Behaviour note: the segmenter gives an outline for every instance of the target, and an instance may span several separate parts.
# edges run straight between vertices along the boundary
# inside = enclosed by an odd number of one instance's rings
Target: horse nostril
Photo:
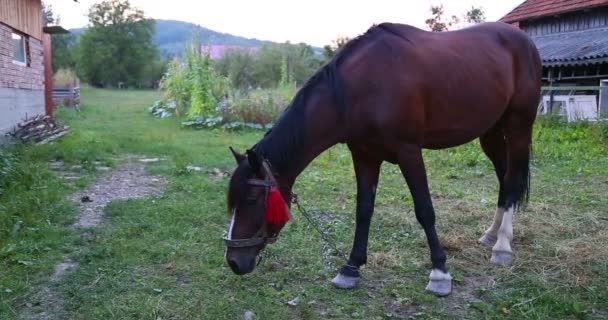
[[[232,259],[229,259],[228,263],[230,267],[234,273],[239,274],[239,267],[236,261]]]

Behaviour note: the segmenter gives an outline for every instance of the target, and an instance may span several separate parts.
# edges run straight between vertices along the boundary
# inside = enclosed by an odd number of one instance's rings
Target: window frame
[[[17,65],[24,67],[28,65],[27,44],[27,36],[14,30],[12,30],[11,34],[11,38],[13,45],[13,53],[12,62]],[[21,48],[23,53],[23,57],[24,61],[16,60],[14,55],[16,47],[15,49],[14,44],[15,46],[14,37],[17,36],[21,37],[21,44],[22,42]]]

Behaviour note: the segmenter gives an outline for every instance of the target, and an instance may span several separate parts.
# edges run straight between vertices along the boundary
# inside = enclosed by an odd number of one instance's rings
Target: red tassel
[[[278,190],[272,187],[269,192],[266,211],[265,216],[267,223],[272,224],[277,224],[282,225],[286,224],[289,219],[288,209],[286,204],[282,196]]]

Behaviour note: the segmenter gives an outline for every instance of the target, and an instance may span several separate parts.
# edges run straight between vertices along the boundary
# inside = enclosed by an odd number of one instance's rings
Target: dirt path
[[[167,182],[163,177],[147,175],[144,164],[152,161],[139,157],[131,156],[119,161],[123,164],[114,170],[110,170],[106,167],[98,167],[98,171],[108,171],[98,178],[96,182],[83,191],[74,194],[69,198],[79,204],[79,215],[73,227],[77,230],[99,227],[103,222],[105,206],[115,200],[138,199],[157,196],[161,195]],[[66,275],[79,267],[79,263],[66,256],[63,261],[55,266],[55,271],[50,277],[48,282],[40,287],[31,302],[27,303],[23,319],[65,319],[63,309],[64,301],[60,294],[54,290],[55,285],[61,282]],[[60,162],[54,162],[49,165],[53,170],[57,170],[67,181],[78,179],[77,166],[67,168]]]

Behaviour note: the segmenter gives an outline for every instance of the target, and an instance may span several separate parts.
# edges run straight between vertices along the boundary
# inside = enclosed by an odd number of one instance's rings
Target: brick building
[[[11,130],[15,124],[28,117],[45,113],[45,92],[43,46],[43,26],[40,0],[2,0],[0,4],[0,134]]]

